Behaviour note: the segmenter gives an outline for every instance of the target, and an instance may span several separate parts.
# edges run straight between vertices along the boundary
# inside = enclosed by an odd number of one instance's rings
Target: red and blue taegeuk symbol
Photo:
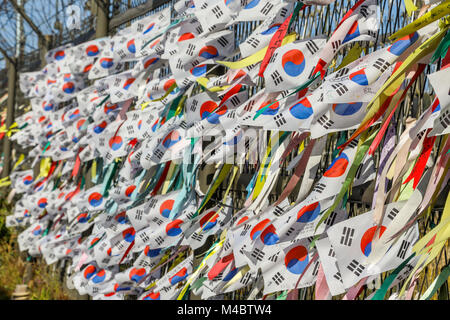
[[[175,202],[175,200],[171,199],[167,199],[169,200],[165,200],[160,206],[160,213],[163,217],[168,218],[169,218],[170,214],[171,211]]]
[[[32,231],[32,234],[36,236],[41,234],[42,230],[40,225],[36,226]]]
[[[144,67],[145,69],[157,62],[160,59],[158,58],[153,57],[149,59],[144,62]]]
[[[33,183],[33,177],[30,175],[28,175],[24,177],[23,180],[24,185],[29,185]]]
[[[86,73],[90,71],[93,65],[92,63],[87,65],[86,65],[83,70],[83,73]]]
[[[114,62],[112,58],[101,58],[99,62],[100,62],[101,67],[107,69],[111,68],[113,66]]]
[[[62,87],[62,89],[65,93],[70,94],[74,92],[75,90],[75,86],[73,82],[65,82]]]
[[[133,227],[130,227],[122,232],[123,239],[128,242],[130,243],[134,241],[135,237],[135,231]]]
[[[123,224],[127,222],[127,218],[126,213],[127,212],[123,211],[119,213],[115,216],[115,220],[120,224]]]
[[[206,59],[210,59],[214,58],[218,56],[218,50],[213,46],[205,46],[199,50],[199,56],[200,56]]]
[[[145,268],[132,268],[129,273],[129,279],[135,282],[139,282],[142,278],[144,278],[146,274],[146,272]]]
[[[38,205],[40,208],[44,208],[46,207],[48,203],[46,198],[40,198],[38,201]]]
[[[161,299],[160,294],[159,292],[153,292],[143,297],[143,300],[159,300]]]
[[[217,107],[217,105],[214,101],[208,100],[203,103],[200,108],[200,115],[201,119],[204,119],[209,117],[214,111]]]
[[[83,275],[84,273],[84,278],[88,280],[95,274],[97,270],[95,266],[93,265],[88,265],[84,270]]]
[[[43,103],[43,107],[44,111],[51,111],[53,109],[54,105],[52,103],[44,101]]]
[[[100,283],[104,281],[106,277],[106,273],[104,269],[102,269],[98,271],[92,279],[93,282],[96,283]]]
[[[176,273],[171,277],[169,278],[169,282],[173,285],[174,285],[184,280],[188,275],[187,268],[185,267],[183,267]]]
[[[102,122],[94,127],[93,131],[97,134],[99,134],[103,132],[107,125],[107,122],[106,121],[102,121]]]
[[[282,66],[284,70],[288,75],[292,77],[296,77],[300,75],[303,71],[306,63],[305,58],[303,54],[300,50],[296,49],[292,49],[284,53],[282,57]]]
[[[206,64],[202,64],[197,66],[196,66],[190,69],[190,72],[193,76],[198,77],[199,77],[205,74],[207,70],[207,66]]]
[[[160,248],[151,250],[150,247],[147,245],[144,249],[144,253],[146,256],[151,258],[154,257],[158,256],[160,254],[161,250]]]
[[[130,78],[126,80],[123,86],[124,91],[125,90],[128,90],[133,83],[134,83],[135,79],[136,78]]]
[[[136,52],[136,48],[134,39],[132,39],[127,42],[127,48],[129,52],[135,54]]]
[[[79,130],[81,130],[83,126],[86,121],[85,119],[82,119],[78,120],[76,124],[77,130],[81,131]]]
[[[217,225],[217,219],[219,215],[216,211],[212,210],[202,217],[199,222],[201,227],[203,231],[207,231],[211,229],[215,226]]]
[[[184,33],[178,38],[178,42],[179,42],[195,38],[195,35],[189,32],[185,33]]]
[[[312,221],[316,219],[320,213],[320,206],[319,202],[316,202],[309,205],[303,207],[298,211],[297,216],[297,222],[303,223],[307,223]]]
[[[85,223],[89,221],[90,217],[88,213],[81,213],[77,218],[78,222],[81,223]]]
[[[365,72],[365,68],[363,68],[359,70],[352,73],[350,73],[349,78],[352,81],[362,86],[366,86],[369,84],[368,81],[367,76]]]
[[[163,139],[162,144],[167,149],[171,147],[177,143],[181,140],[181,137],[178,131],[174,130],[171,132]]]
[[[362,102],[353,102],[348,103],[343,103],[333,104],[332,106],[332,110],[337,114],[341,116],[349,116],[354,114],[360,110],[363,104]]]
[[[359,36],[360,36],[359,26],[358,21],[355,21],[351,27],[350,28],[347,34],[344,38],[342,42],[342,44],[352,40]]]
[[[249,2],[244,8],[245,9],[251,9],[255,7],[259,4],[260,0],[253,0]]]
[[[439,99],[436,97],[431,106],[432,113],[433,113],[437,112],[441,110]]]
[[[279,240],[279,236],[276,234],[276,230],[272,223],[263,230],[260,236],[261,241],[266,245],[272,245],[276,244]]]
[[[123,143],[123,141],[121,137],[117,135],[115,136],[114,136],[109,140],[109,144],[110,148],[114,151],[118,150],[122,147]]]
[[[132,290],[131,289],[131,287],[124,285],[125,286],[119,285],[117,282],[114,286],[114,288],[115,292],[126,291]]]
[[[150,23],[144,31],[143,34],[147,34],[148,33],[154,28],[155,24],[153,21],[152,23]]]
[[[309,118],[313,113],[313,110],[311,104],[308,99],[306,97],[301,100],[293,105],[289,108],[290,113],[297,119],[301,119],[301,120]]]
[[[183,222],[182,220],[178,219],[175,220],[171,222],[166,225],[166,233],[167,235],[172,237],[177,236],[182,232],[182,230],[180,226]]]
[[[69,114],[69,120],[73,120],[79,117],[80,117],[80,112],[78,108],[77,109],[73,111],[73,112]]]
[[[371,252],[372,242],[373,238],[374,238],[377,227],[377,225],[366,230],[363,235],[360,242],[360,245],[362,253],[367,257],[369,256]],[[380,228],[379,234],[379,238],[380,238],[386,229],[386,227],[382,226]]]
[[[414,32],[414,33],[403,37],[394,42],[388,49],[389,52],[397,56],[399,56],[404,52],[413,44],[418,40],[419,36],[417,32]]]
[[[104,113],[108,115],[111,112],[117,109],[118,107],[118,105],[117,104],[113,104],[111,105],[107,103],[106,105],[105,103],[104,109]]]
[[[257,237],[261,235],[270,222],[270,220],[268,219],[264,219],[256,224],[252,229],[250,233],[250,237],[252,240],[256,240]],[[261,240],[263,240],[264,241],[262,237]]]
[[[294,274],[299,275],[297,274],[302,274],[306,267],[309,261],[308,252],[307,250],[304,246],[300,245],[296,246],[288,251],[285,256],[285,265],[288,271]]]
[[[349,160],[346,154],[342,152],[342,154],[334,159],[323,175],[323,176],[331,178],[338,177],[342,176],[345,172],[349,164]]]
[[[99,52],[99,48],[95,45],[88,45],[86,49],[86,53],[89,57],[93,57],[97,56]]]
[[[130,197],[131,197],[132,194],[136,188],[136,186],[134,185],[130,185],[132,186],[128,186],[125,191],[125,196]]]
[[[282,24],[274,24],[272,25],[267,29],[264,31],[260,33],[263,35],[269,35],[273,34],[278,30],[281,25]]]
[[[96,192],[93,192],[93,193],[89,195],[88,200],[89,204],[94,207],[97,207],[101,205],[103,201],[103,197],[100,193]]]
[[[62,50],[58,50],[60,51],[55,52],[54,57],[57,61],[60,61],[64,59],[65,57],[65,52]]]
[[[260,110],[268,105],[270,105],[269,107],[264,110],[261,114],[264,115],[275,115],[278,113],[279,107],[279,102],[277,101],[273,102],[269,100],[264,102],[263,102],[259,108],[257,109]]]

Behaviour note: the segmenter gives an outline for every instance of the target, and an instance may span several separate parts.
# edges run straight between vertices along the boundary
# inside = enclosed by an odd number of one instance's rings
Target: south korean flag
[[[246,40],[239,45],[239,47],[242,57],[247,57],[268,46],[274,34],[285,20],[286,20],[293,11],[294,6],[293,3],[283,3],[281,6],[277,7],[278,11],[271,10],[273,11],[269,17],[264,19],[264,21],[248,36]]]
[[[137,78],[127,71],[122,73],[108,77],[105,82],[108,87],[108,93],[110,96],[110,101],[113,103],[121,102],[137,96],[136,86],[133,86]]]
[[[362,278],[367,276],[376,275],[394,269],[404,261],[412,252],[412,247],[418,239],[419,233],[417,223],[406,232],[400,236],[396,242],[392,244],[384,256],[375,264],[364,265],[367,257],[369,257],[371,252],[373,239],[377,228],[373,218],[373,210],[339,223],[329,228],[327,232],[330,242],[336,253],[337,262],[342,276],[342,280],[345,288],[349,288],[356,283]],[[404,205],[406,201],[402,201],[389,204],[385,206],[386,214],[380,227],[379,236],[381,236],[394,218]]]
[[[316,241],[316,246],[319,256],[319,260],[322,266],[328,287],[332,296],[334,296],[347,292],[342,281],[342,277],[337,261],[336,254],[333,247],[330,242],[329,238],[325,237]]]
[[[356,8],[352,8],[353,10],[352,14],[344,20],[340,22],[338,26],[318,55],[319,57],[319,61],[316,67],[315,71],[320,71],[324,74],[326,70],[326,66],[330,63],[338,51],[344,46],[352,42],[359,41],[375,41],[378,32],[379,24],[379,8],[376,0],[367,0],[360,4]]]
[[[267,294],[278,291],[309,287],[315,284],[316,278],[320,263],[317,258],[311,264],[311,260],[317,255],[317,249],[310,249],[310,241],[307,239],[304,239],[278,245],[278,250],[274,250],[271,254],[263,258],[259,265],[261,269],[264,282],[264,287],[263,294]],[[303,277],[299,280],[303,273]]]
[[[88,77],[89,80],[93,80],[97,79],[121,72],[124,68],[124,63],[114,58],[113,50],[107,50],[102,53],[92,66],[89,72]]]
[[[450,74],[450,67],[446,68],[432,74],[428,75],[430,81],[436,94],[439,106],[434,108],[433,113],[438,113],[440,108],[440,112],[438,118],[434,120],[433,130],[430,132],[429,136],[440,135],[446,134],[450,132],[450,87],[447,81],[443,80],[448,78]]]
[[[318,61],[318,53],[325,44],[327,40],[324,38],[314,38],[306,40],[301,40],[290,43],[276,49],[272,56],[268,65],[264,73],[264,77],[267,91],[272,92],[281,91],[295,88],[304,83],[310,78],[315,67]]]
[[[203,6],[199,6],[196,10],[195,15],[200,23],[203,31],[202,35],[204,35],[224,29],[226,26],[240,9],[240,4],[237,0],[230,1],[215,0],[211,1],[203,2]],[[198,1],[195,1],[196,9]]]
[[[232,20],[232,23],[246,21],[265,20],[272,15],[277,12],[284,7],[281,0],[247,0],[243,2],[241,1],[242,5],[241,9],[238,14],[237,17]],[[287,8],[284,10],[288,10]]]

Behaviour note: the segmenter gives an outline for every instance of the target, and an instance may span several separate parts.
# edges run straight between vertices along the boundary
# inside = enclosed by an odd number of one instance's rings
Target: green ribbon
[[[420,298],[419,300],[428,300],[432,298],[437,291],[447,280],[450,276],[450,264],[443,268],[442,270],[438,277],[436,278],[427,290]]]
[[[450,32],[448,31],[447,33],[441,41],[437,48],[436,49],[431,59],[432,64],[433,63],[439,58],[444,58],[450,45]]]

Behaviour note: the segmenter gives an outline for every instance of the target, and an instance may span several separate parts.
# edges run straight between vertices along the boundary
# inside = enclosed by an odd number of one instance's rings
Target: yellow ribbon
[[[11,181],[9,180],[9,176],[1,179],[0,180],[0,187],[2,187],[7,186],[11,184]]]
[[[12,133],[14,133],[20,131],[19,129],[14,129],[18,126],[16,122],[15,122],[7,129],[6,130],[6,125],[1,126],[0,129],[0,133],[7,133],[5,134],[9,137],[11,137]]]
[[[207,87],[209,80],[208,78],[204,77],[200,77],[196,79],[197,82],[206,89],[210,91],[211,92],[217,92],[222,91],[227,89],[232,86],[230,85],[221,86],[216,86],[209,88]]]
[[[421,17],[404,27],[390,36],[389,38],[391,41],[406,36],[410,34],[441,18],[450,13],[450,0],[449,0],[432,9]]]
[[[262,49],[250,56],[241,60],[235,62],[223,61],[218,61],[216,62],[232,69],[241,69],[248,66],[259,62],[262,61],[268,48],[268,46],[266,46],[266,47]],[[297,34],[295,33],[291,33],[284,38],[282,42],[282,45],[284,45],[292,42],[295,41]]]
[[[159,101],[160,101],[167,97],[177,86],[177,84],[175,83],[173,84],[172,84],[162,97],[155,99],[151,100],[152,102]]]
[[[25,157],[24,153],[23,155],[22,153],[19,157],[19,158],[14,165],[12,171],[14,171],[20,164],[21,163],[22,163]]]

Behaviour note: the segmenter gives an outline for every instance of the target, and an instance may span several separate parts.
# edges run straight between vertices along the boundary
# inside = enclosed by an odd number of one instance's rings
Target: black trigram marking
[[[223,14],[223,13],[219,6],[218,5],[216,6],[212,9],[212,13],[214,14],[217,19],[219,19]]]
[[[105,154],[105,158],[109,161],[113,159],[113,157],[111,153],[110,152],[107,152],[106,156]]]
[[[159,245],[161,245],[165,240],[163,237],[159,236],[155,238],[154,241]]]
[[[183,70],[183,63],[181,59],[178,59],[178,61],[176,65],[176,68],[181,70],[182,68]]]
[[[450,114],[448,109],[447,109],[439,116],[439,120],[441,124],[444,128],[445,129],[449,126],[450,122]]]
[[[124,50],[121,49],[116,52],[122,60],[123,59],[126,57],[126,52],[125,54]]]
[[[370,36],[374,38],[376,38],[377,34],[378,33],[372,30],[368,30],[367,32],[369,36]]]
[[[251,226],[252,225],[246,224],[243,226],[243,230],[240,235],[242,237],[246,235],[251,228]]]
[[[236,116],[236,112],[237,111],[233,110],[228,113],[227,118],[234,119]]]
[[[366,5],[361,5],[360,10],[361,15],[365,18],[367,18],[369,15],[370,14],[368,10],[368,6]]]
[[[133,125],[128,125],[126,128],[128,132],[128,134],[133,134],[135,133]]]
[[[155,223],[159,226],[163,223],[163,221],[157,217],[154,217],[151,221]]]
[[[404,259],[407,251],[410,245],[410,242],[405,240],[403,240],[399,250],[397,254],[397,257]]]
[[[324,222],[327,226],[332,226],[334,224],[337,214],[337,213],[333,211]]]
[[[277,285],[281,284],[285,279],[281,274],[282,273],[278,272],[272,277],[272,279],[275,283]]]
[[[342,278],[340,272],[338,271],[339,272],[335,272],[337,273],[333,275],[334,278],[339,281],[342,281]]]
[[[328,118],[328,116],[326,114],[322,115],[317,121],[324,129],[329,129],[334,123],[335,122]]]
[[[121,250],[125,247],[124,246],[122,242],[118,242],[116,245],[116,247],[120,250]]]
[[[181,127],[179,128],[186,129],[187,128],[187,124],[184,120],[182,121],[181,121],[179,126]]]
[[[154,198],[150,199],[150,200],[148,204],[148,207],[153,209],[154,207],[155,209],[157,202],[158,204],[158,200]]]
[[[321,183],[317,183],[319,184],[316,184],[312,190],[312,192],[322,193],[323,191],[326,187],[326,185]]]
[[[400,211],[396,208],[393,208],[389,213],[387,216],[389,219],[393,220],[399,212]]]
[[[92,290],[93,293],[98,293],[99,289],[98,287],[93,287]]]
[[[255,103],[255,100],[252,100],[250,101],[245,105],[244,110],[248,112],[250,112],[252,109]]]
[[[286,120],[283,115],[283,114],[279,113],[281,114],[279,114],[274,117],[274,120],[277,126],[280,127],[288,122]]]
[[[260,40],[256,39],[258,38],[252,37],[248,39],[247,42],[248,44],[254,48],[257,48],[260,42]]]
[[[231,245],[228,239],[227,240],[224,244],[223,246],[223,250],[226,251],[231,247]]]
[[[348,89],[346,85],[342,83],[337,83],[330,86],[336,91],[336,93],[340,96],[341,96],[348,92]]]
[[[271,75],[271,77],[275,85],[279,85],[282,81],[283,83],[283,79],[278,71],[274,71]]]
[[[335,73],[335,78],[339,78],[344,76],[349,73],[349,68],[345,67],[339,70]]]
[[[313,277],[314,276],[317,276],[319,268],[320,263],[321,262],[317,261],[314,266],[314,268],[312,272]]]
[[[217,27],[217,25],[213,24],[215,25],[211,25],[208,29],[209,33],[210,32],[216,29]]]
[[[229,100],[233,105],[235,107],[241,103],[240,99],[235,95],[236,96],[231,97]]]
[[[154,155],[158,158],[161,159],[163,155],[163,152],[161,150],[157,149],[154,151]]]
[[[274,53],[271,58],[270,57],[269,63],[274,63],[277,58],[278,54],[279,53]]]
[[[423,135],[424,135],[426,130],[424,130],[420,131],[417,135],[417,139],[420,139],[418,140],[422,139]]]
[[[190,106],[190,110],[194,112],[196,111],[196,108],[198,104],[198,100],[193,100]]]
[[[202,27],[200,26],[202,25],[200,25],[195,28],[195,29],[198,34],[202,33],[203,31]]]
[[[349,146],[348,144],[349,148],[353,148],[357,147],[358,143],[358,140],[354,139],[356,140],[352,140],[349,144]]]
[[[213,283],[214,282],[222,280],[223,274],[223,272],[224,271],[220,272],[217,276],[212,279]]]
[[[268,15],[271,10],[273,9],[274,5],[268,2],[267,2],[260,11],[263,15]]]
[[[359,277],[362,273],[364,271],[365,267],[357,261],[356,260],[352,260],[350,264],[347,267],[347,269],[354,273],[355,275]]]
[[[278,217],[284,214],[284,210],[280,207],[279,206],[275,206],[273,210],[273,214]]]
[[[185,86],[187,86],[193,82],[194,81],[192,81],[187,78],[186,78],[182,81],[182,85]],[[168,103],[167,102],[163,100],[161,102],[164,104]]]
[[[340,242],[340,244],[348,246],[351,246],[354,234],[355,233],[355,229],[347,227],[344,227],[343,230]]]
[[[201,9],[206,9],[208,7],[208,3],[206,1],[205,4],[204,2],[200,8]]]
[[[195,213],[196,212],[188,212],[190,213],[186,214],[186,217],[190,220],[194,217]]]
[[[333,53],[336,53],[338,50],[341,44],[341,40],[336,40],[338,41],[333,41],[332,44]]]
[[[280,17],[285,18],[288,11],[287,8],[283,8],[280,10],[280,14],[279,12]]]
[[[226,37],[223,36],[219,38],[218,37],[217,41],[221,46],[225,48],[226,47],[228,46],[229,42],[226,38]]]
[[[335,256],[335,252],[332,247],[331,249],[330,247],[329,253],[328,251],[328,256],[334,258]]]
[[[277,262],[279,256],[279,252],[276,253],[272,255],[273,256],[268,257],[268,260],[275,263],[276,262]]]
[[[140,239],[141,239],[143,243],[147,243],[150,239],[146,232],[144,232],[140,234]]]
[[[200,122],[196,122],[195,124],[194,122],[194,127],[197,132],[202,132],[204,129],[204,127],[202,123]]]
[[[285,234],[285,236],[289,237],[295,230],[296,229],[292,227],[291,226]]]
[[[306,44],[307,49],[309,50],[312,55],[313,55],[317,52],[319,51],[319,47],[317,45],[314,41],[310,40],[311,41],[307,41]]]
[[[388,62],[381,58],[378,58],[375,62],[373,66],[377,69],[382,73],[388,68],[390,64]]]
[[[199,242],[203,239],[204,235],[203,234],[199,234],[195,232],[194,232],[191,237],[194,240]]]
[[[247,246],[248,245],[243,245],[240,250],[239,249],[240,254],[244,255],[244,252]]]
[[[264,259],[265,253],[263,251],[257,248],[254,248],[254,249],[251,254],[251,256],[255,259],[259,261],[262,261],[263,257]]]
[[[251,278],[251,274],[252,273],[248,272],[241,278],[240,283],[243,284],[245,287],[248,284]]]

